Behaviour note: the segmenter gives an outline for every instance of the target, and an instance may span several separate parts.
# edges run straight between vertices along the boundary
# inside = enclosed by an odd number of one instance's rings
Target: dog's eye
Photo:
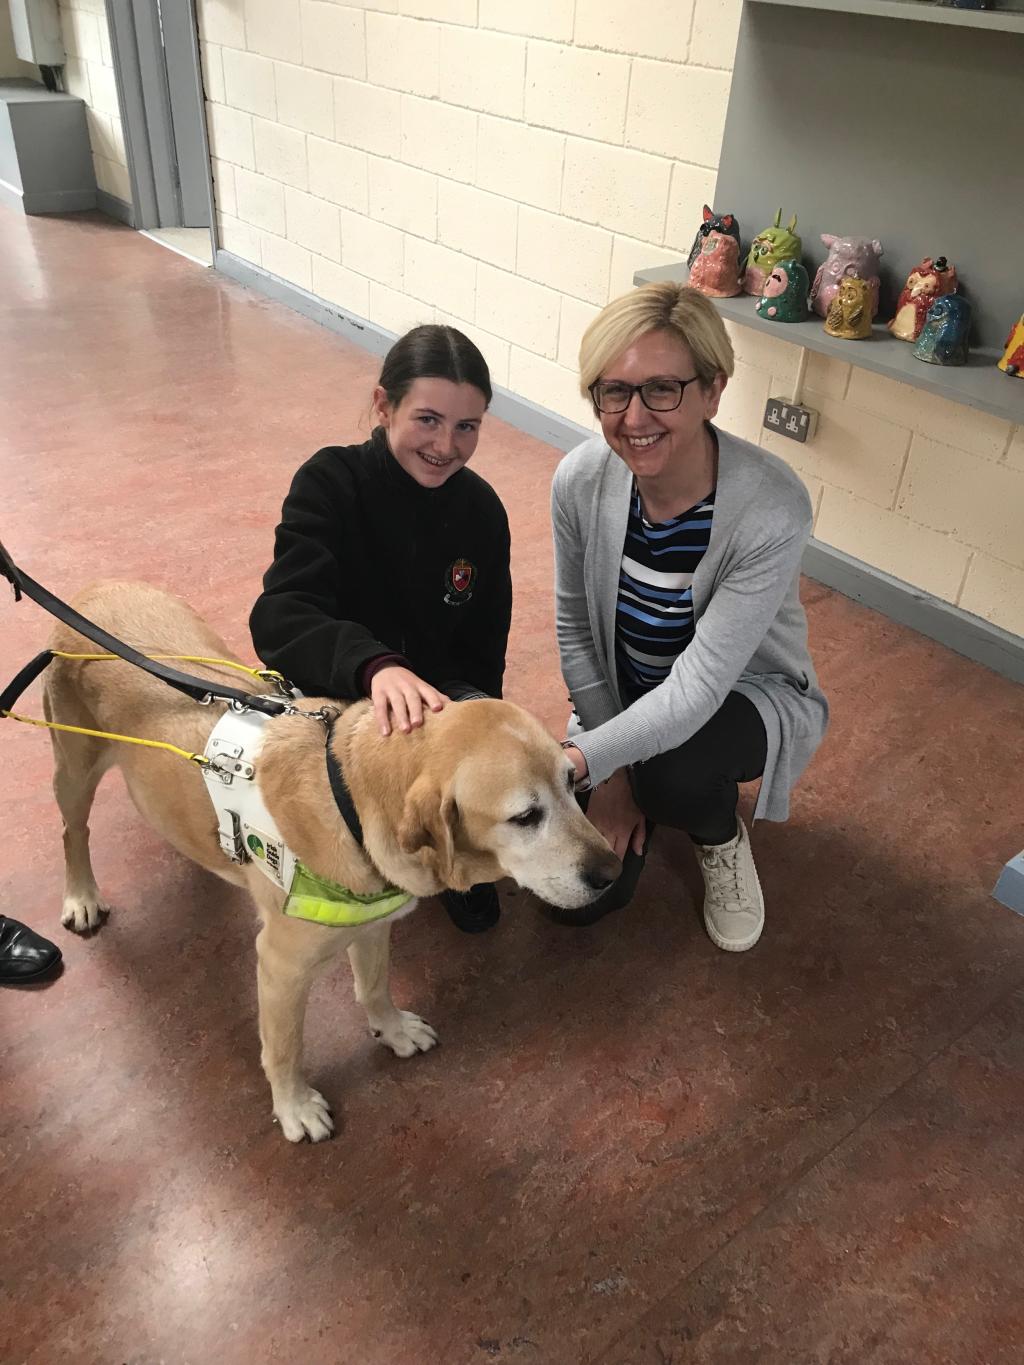
[[[540,808],[535,806],[524,812],[510,818],[509,822],[517,826],[526,828],[533,826],[539,823],[542,817],[542,812]]]

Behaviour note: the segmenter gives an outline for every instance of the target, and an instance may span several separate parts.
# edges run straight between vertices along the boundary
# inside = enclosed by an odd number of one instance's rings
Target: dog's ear
[[[448,886],[454,870],[454,830],[458,817],[458,810],[453,796],[441,792],[435,784],[422,777],[413,784],[408,792],[401,822],[398,829],[398,843],[403,852],[412,854],[427,850],[433,873],[443,885]]]

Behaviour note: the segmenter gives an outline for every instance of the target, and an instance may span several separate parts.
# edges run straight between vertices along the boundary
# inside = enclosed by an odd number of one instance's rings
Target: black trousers
[[[729,842],[737,833],[738,784],[762,776],[767,758],[767,735],[756,707],[743,694],[731,692],[717,713],[684,744],[635,766],[629,773],[635,801],[647,819],[647,838],[642,856],[627,850],[620,878],[597,902],[608,910],[624,905],[633,897],[655,824],[685,831],[696,844],[713,845]],[[578,799],[585,811],[591,793],[582,793]]]

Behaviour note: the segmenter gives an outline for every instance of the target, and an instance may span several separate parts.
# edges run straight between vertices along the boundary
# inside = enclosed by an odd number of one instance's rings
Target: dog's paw
[[[110,907],[96,895],[89,896],[65,896],[62,906],[61,921],[63,926],[77,933],[84,933],[99,929],[110,913]]]
[[[286,1103],[282,1102],[274,1107],[274,1115],[287,1139],[292,1142],[300,1142],[306,1139],[314,1143],[325,1140],[333,1134],[334,1124],[328,1103],[320,1093],[311,1087],[306,1089],[305,1096]]]
[[[428,1023],[412,1012],[398,1010],[394,1020],[382,1028],[372,1028],[373,1036],[390,1048],[399,1057],[410,1057],[419,1052],[427,1052],[438,1043],[438,1034]]]

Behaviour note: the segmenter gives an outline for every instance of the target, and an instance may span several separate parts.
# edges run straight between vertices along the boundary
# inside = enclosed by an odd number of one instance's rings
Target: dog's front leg
[[[438,1041],[437,1034],[431,1026],[414,1013],[397,1009],[391,997],[389,982],[389,959],[390,925],[386,920],[363,927],[347,947],[354,977],[356,998],[365,1007],[372,1035],[402,1057],[408,1057],[431,1049]]]
[[[320,1093],[307,1084],[302,1071],[302,1050],[305,1012],[311,985],[320,971],[340,949],[336,929],[286,918],[279,913],[266,915],[257,939],[259,1016],[263,1068],[271,1087],[274,1114],[289,1141],[320,1141],[332,1135],[334,1125],[328,1103]]]

